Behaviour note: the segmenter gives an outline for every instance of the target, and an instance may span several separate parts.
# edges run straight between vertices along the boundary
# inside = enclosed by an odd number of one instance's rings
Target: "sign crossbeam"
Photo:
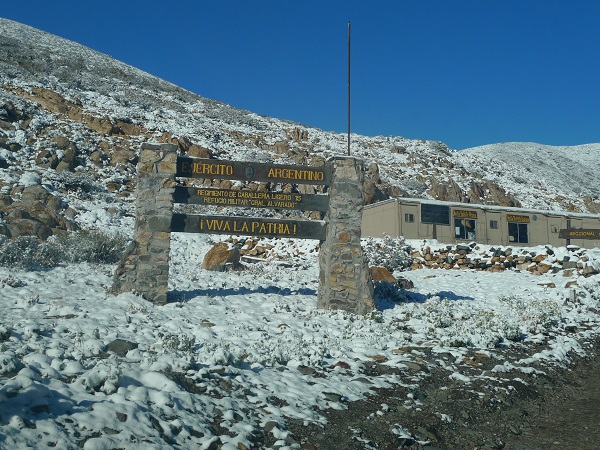
[[[264,192],[241,190],[235,190],[195,187],[188,187],[176,186],[173,197],[175,203],[185,203],[189,204],[223,206],[234,207],[251,207],[326,212],[329,204],[329,197],[325,195],[290,193]]]
[[[577,229],[571,228],[573,229],[559,229],[559,239],[583,239],[600,240],[600,229]]]
[[[170,227],[171,232],[205,233],[212,234],[247,235],[269,237],[277,237],[325,240],[325,221],[296,221],[280,219],[241,217],[229,217],[214,215],[173,214]]]
[[[326,166],[305,166],[272,164],[196,158],[178,156],[176,166],[176,177],[211,179],[237,180],[297,184],[330,185],[332,176],[330,168]]]

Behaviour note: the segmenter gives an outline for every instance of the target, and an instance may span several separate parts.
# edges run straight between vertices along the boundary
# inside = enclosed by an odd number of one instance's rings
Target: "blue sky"
[[[600,142],[600,38],[600,2],[596,0],[507,0],[285,1],[238,0],[78,2],[29,0],[24,7],[22,2],[2,2],[0,16],[30,25],[95,49],[201,95],[261,114],[293,121],[330,131],[347,132],[347,25],[350,20],[352,29],[351,74],[352,132],[363,134],[439,140],[456,149],[500,142],[528,141],[551,145],[571,145]]]

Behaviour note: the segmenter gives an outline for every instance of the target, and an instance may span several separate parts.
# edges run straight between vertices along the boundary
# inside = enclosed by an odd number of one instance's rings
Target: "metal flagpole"
[[[350,110],[351,112],[350,105],[351,107],[350,98],[351,91],[350,88],[350,59],[351,27],[350,20],[348,23],[348,56],[347,60],[348,64],[348,73],[347,96],[348,100],[347,123],[348,133],[347,140],[347,144],[348,146],[347,151],[349,157],[351,155],[350,144],[350,125],[351,115]]]

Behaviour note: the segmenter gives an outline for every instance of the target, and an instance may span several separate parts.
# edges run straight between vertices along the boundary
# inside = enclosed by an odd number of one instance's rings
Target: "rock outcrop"
[[[62,234],[68,231],[73,231],[78,228],[72,220],[74,213],[61,198],[50,193],[41,185],[15,188],[11,194],[0,194],[0,234],[13,238],[21,236],[36,236],[43,240],[55,234]],[[20,198],[14,201],[13,196]]]

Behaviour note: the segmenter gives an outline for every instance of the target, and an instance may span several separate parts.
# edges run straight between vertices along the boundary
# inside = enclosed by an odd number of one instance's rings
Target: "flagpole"
[[[350,99],[351,92],[350,87],[350,59],[351,25],[349,20],[348,23],[348,56],[347,60],[348,64],[348,72],[347,95],[348,104],[347,113],[347,127],[348,131],[347,140],[347,151],[349,157],[351,155],[350,142],[350,123],[351,117],[350,108],[351,104]]]

